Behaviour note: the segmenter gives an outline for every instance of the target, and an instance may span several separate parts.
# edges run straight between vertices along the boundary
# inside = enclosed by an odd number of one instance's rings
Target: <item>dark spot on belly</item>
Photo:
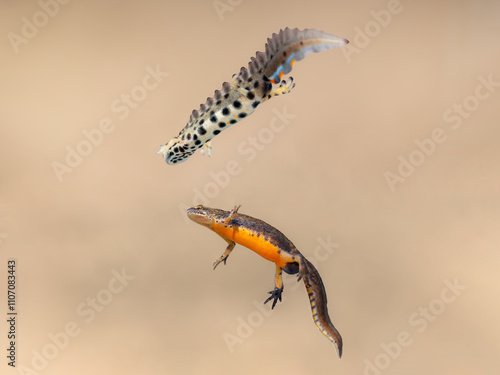
[[[207,133],[206,129],[204,127],[200,126],[198,129],[198,133],[201,135],[203,135]]]
[[[265,85],[262,96],[263,98],[267,95],[270,90],[271,92],[272,87],[272,84],[269,82],[268,81]],[[270,99],[270,94],[269,97]]]

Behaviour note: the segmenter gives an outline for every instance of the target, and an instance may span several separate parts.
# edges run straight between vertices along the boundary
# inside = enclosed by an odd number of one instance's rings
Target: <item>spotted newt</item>
[[[309,298],[314,322],[324,335],[335,344],[339,358],[342,354],[342,339],[340,334],[331,322],[328,312],[326,292],[321,278],[315,267],[305,258],[288,238],[278,230],[265,222],[247,215],[238,213],[239,206],[235,207],[230,211],[206,207],[200,205],[187,209],[187,216],[195,222],[212,230],[224,239],[228,244],[227,248],[219,259],[213,265],[214,269],[221,263],[226,263],[228,257],[237,243],[252,250],[266,259],[276,264],[275,287],[270,296],[264,303],[271,301],[273,309],[279,299],[281,301],[284,286],[282,280],[282,270],[289,274],[298,274],[298,281],[303,279]]]
[[[255,57],[251,58],[248,68],[242,67],[239,73],[233,75],[231,82],[224,82],[221,90],[216,90],[213,97],[207,98],[206,103],[202,104],[198,110],[193,110],[188,122],[178,135],[160,147],[158,154],[162,155],[167,163],[171,165],[179,164],[185,161],[198,149],[202,147],[210,155],[212,138],[231,126],[253,113],[259,105],[273,97],[290,92],[295,85],[291,77],[287,80],[281,80],[283,76],[291,71],[295,62],[301,60],[310,53],[323,51],[336,47],[341,47],[348,43],[347,40],[319,30],[311,29],[302,30],[286,28],[268,39],[265,48],[265,52],[257,52]]]

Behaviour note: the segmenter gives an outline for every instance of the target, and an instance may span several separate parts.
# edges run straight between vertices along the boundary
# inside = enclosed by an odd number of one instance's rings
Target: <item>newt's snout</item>
[[[205,207],[201,206],[192,207],[187,210],[187,216],[193,221],[199,224],[204,226],[209,227],[212,222],[212,218],[210,217],[206,211]]]

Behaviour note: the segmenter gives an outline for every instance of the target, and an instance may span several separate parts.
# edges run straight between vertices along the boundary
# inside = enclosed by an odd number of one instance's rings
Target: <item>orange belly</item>
[[[264,258],[282,267],[286,266],[286,261],[281,256],[279,252],[280,249],[265,239],[262,234],[259,236],[254,232],[242,227],[234,228],[229,228],[224,225],[217,224],[212,226],[212,229],[218,234],[224,238],[234,241],[236,243],[246,247],[255,252]]]

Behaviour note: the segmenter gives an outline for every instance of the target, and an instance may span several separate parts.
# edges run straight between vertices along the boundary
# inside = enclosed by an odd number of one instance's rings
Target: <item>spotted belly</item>
[[[180,132],[178,136],[171,139],[170,142],[163,146],[158,153],[164,153],[167,164],[179,164],[187,159],[198,149],[206,145],[214,137],[235,124],[252,114],[262,101],[267,100],[267,97],[253,87],[250,82],[246,87],[236,89],[228,98],[232,96],[234,100],[232,100],[225,106],[221,108],[216,101],[215,106],[216,109],[207,108],[206,112],[193,121]],[[261,84],[256,84],[257,88]]]

